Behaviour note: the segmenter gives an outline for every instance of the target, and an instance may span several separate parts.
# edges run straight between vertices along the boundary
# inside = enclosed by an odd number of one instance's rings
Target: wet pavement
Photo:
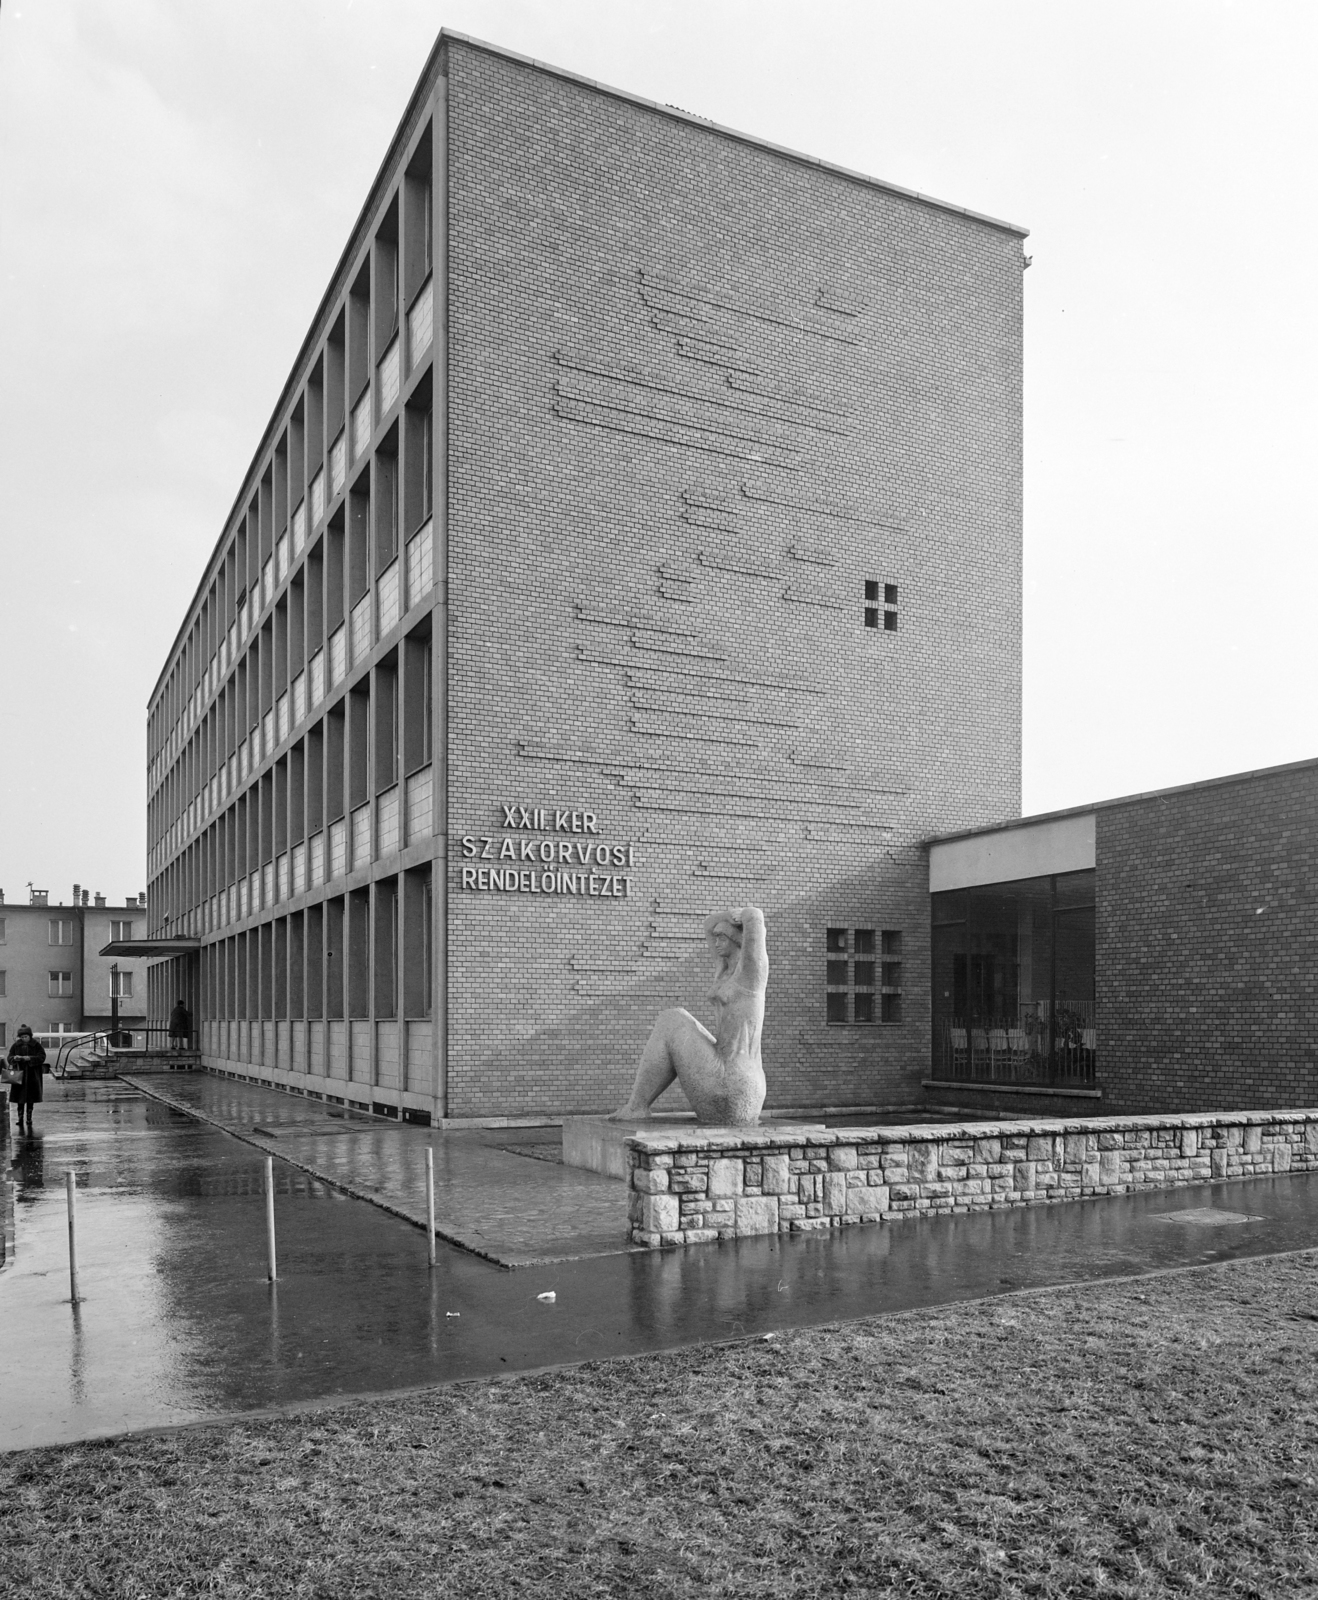
[[[206,1073],[187,1072],[126,1077],[124,1081],[195,1115],[349,1193],[425,1226],[425,1149],[433,1147],[438,1234],[508,1268],[630,1250],[626,1187],[622,1182],[548,1160],[526,1160],[528,1155],[557,1157],[561,1138],[557,1127],[457,1131],[434,1134],[423,1126],[389,1122],[328,1103]]]
[[[7,1242],[0,1282],[0,1343],[21,1353],[21,1380],[4,1383],[0,1447],[10,1449],[303,1403],[724,1340],[1014,1291],[1318,1246],[1318,1174],[1288,1176],[972,1216],[935,1218],[795,1237],[775,1236],[672,1251],[619,1253],[510,1271],[444,1244],[431,1271],[423,1231],[378,1207],[361,1202],[280,1159],[275,1162],[280,1281],[266,1282],[262,1151],[118,1082],[51,1084],[34,1135],[2,1146]],[[64,1172],[78,1175],[82,1305],[69,1305]],[[553,1164],[503,1152],[499,1155],[553,1173]]]

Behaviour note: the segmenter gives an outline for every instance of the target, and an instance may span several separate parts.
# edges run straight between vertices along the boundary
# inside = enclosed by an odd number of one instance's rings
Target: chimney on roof
[[[48,905],[48,891],[30,887],[29,903],[33,906],[43,907]]]
[[[84,907],[88,906],[89,902],[89,891],[83,888],[81,895],[81,905]]]
[[[94,906],[97,908],[104,908],[106,904],[106,898],[103,894],[97,893],[94,896]]]
[[[80,906],[81,900],[81,886],[76,883],[73,886],[72,903],[74,907]]]
[[[137,899],[137,903],[139,907],[145,908],[147,904],[147,895],[145,891],[140,891]],[[0,890],[0,903],[3,903],[3,894]]]

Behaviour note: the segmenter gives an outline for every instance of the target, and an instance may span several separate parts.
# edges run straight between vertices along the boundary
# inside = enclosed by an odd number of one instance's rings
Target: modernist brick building
[[[151,1012],[162,1019],[178,992],[191,999],[208,1065],[408,1115],[459,1119],[604,1109],[624,1095],[653,1014],[667,1003],[698,1005],[708,975],[699,922],[716,904],[764,905],[773,967],[764,1045],[772,1105],[877,1105],[917,1101],[928,1064],[929,932],[924,838],[1017,815],[1020,771],[1022,229],[807,158],[451,34],[440,37],[299,353],[150,699],[150,921],[177,956],[156,970]]]
[[[1318,761],[1308,761],[1042,816],[934,842],[930,848],[933,936],[933,1066],[928,1092],[933,1102],[997,1111],[1083,1114],[1308,1107],[1318,1103]]]

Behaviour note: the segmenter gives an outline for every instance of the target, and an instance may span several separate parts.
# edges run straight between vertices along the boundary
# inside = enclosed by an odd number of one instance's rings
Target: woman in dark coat
[[[44,1047],[34,1038],[31,1028],[24,1024],[18,1028],[15,1040],[8,1053],[7,1064],[10,1069],[22,1073],[22,1082],[10,1087],[10,1100],[18,1110],[17,1127],[21,1132],[25,1118],[28,1133],[32,1132],[32,1107],[43,1099],[43,1074],[46,1058]]]

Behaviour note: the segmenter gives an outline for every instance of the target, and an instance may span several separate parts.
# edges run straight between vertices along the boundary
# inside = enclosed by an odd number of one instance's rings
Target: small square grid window
[[[111,941],[128,941],[132,939],[133,924],[131,920],[110,920]]]
[[[52,945],[72,945],[74,941],[73,924],[72,920],[62,919],[49,919],[48,942]]]
[[[831,1024],[891,1022],[901,1021],[901,932],[890,930],[832,928],[826,930],[826,1021]]]
[[[897,631],[898,623],[898,585],[891,583],[882,583],[876,580],[867,580],[864,585],[864,626],[870,628]]]

